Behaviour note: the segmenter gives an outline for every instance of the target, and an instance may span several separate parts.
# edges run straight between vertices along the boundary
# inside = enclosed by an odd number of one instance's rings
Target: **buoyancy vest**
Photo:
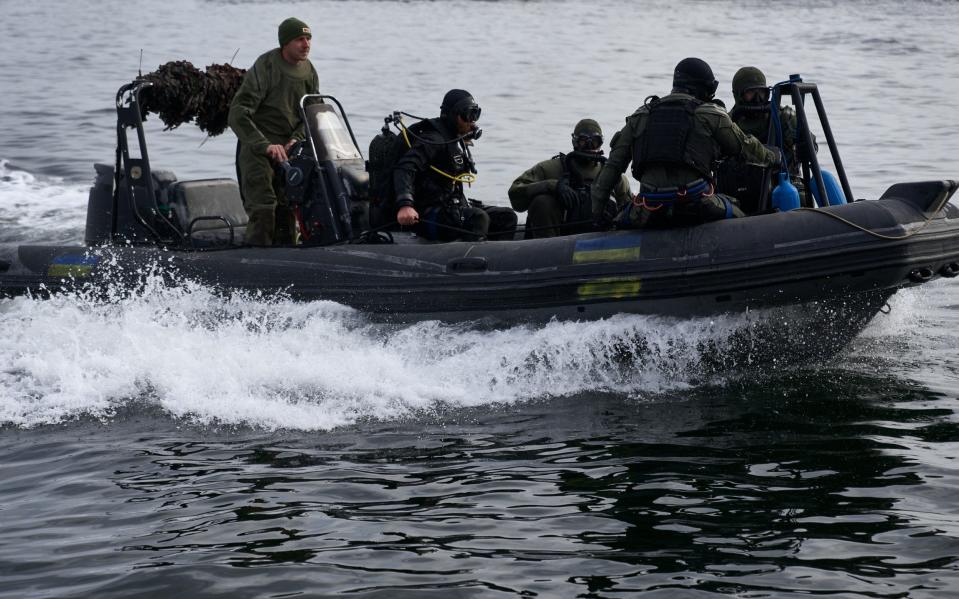
[[[575,208],[565,212],[564,223],[580,223],[592,220],[591,188],[594,181],[593,177],[584,177],[580,169],[574,167],[571,163],[575,158],[575,152],[571,154],[560,153],[554,158],[559,158],[563,172],[563,176],[568,178],[570,187],[579,195],[579,202]],[[596,159],[601,165],[606,159]]]
[[[705,129],[696,121],[695,112],[702,102],[695,99],[678,99],[662,100],[657,98],[650,101],[647,105],[648,112],[645,129],[634,142],[632,150],[632,171],[635,178],[640,181],[645,170],[653,164],[684,164],[695,170],[705,179],[711,178],[712,164],[717,157],[716,144]]]

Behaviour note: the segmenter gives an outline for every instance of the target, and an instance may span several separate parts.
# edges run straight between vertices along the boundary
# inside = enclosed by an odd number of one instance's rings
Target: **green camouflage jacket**
[[[526,211],[534,197],[543,194],[554,194],[557,182],[564,175],[561,156],[556,156],[552,158],[538,163],[519,176],[512,184],[508,192],[509,198],[513,209],[520,212]],[[589,182],[595,181],[603,166],[595,161],[569,159],[570,168],[576,170],[576,174],[583,180]],[[620,208],[632,199],[628,180],[625,176],[621,176],[619,181],[612,190],[612,194]],[[611,197],[608,193],[606,198]]]
[[[763,146],[758,139],[745,133],[733,123],[726,111],[720,106],[711,102],[703,102],[694,111],[695,125],[713,145],[712,152],[717,158],[739,157],[749,163],[766,167],[779,161],[776,153]],[[612,188],[632,161],[633,147],[642,140],[649,114],[649,107],[644,105],[626,119],[626,125],[614,136],[608,161],[592,187],[592,200],[594,217],[600,214]],[[683,185],[700,178],[701,174],[685,163],[653,164],[645,170],[640,183],[660,188]],[[662,98],[663,103],[673,100],[689,101],[695,99],[686,94],[674,93]]]

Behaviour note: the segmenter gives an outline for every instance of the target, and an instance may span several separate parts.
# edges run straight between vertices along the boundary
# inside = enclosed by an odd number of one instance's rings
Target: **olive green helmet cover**
[[[748,89],[767,87],[766,79],[764,73],[756,67],[750,66],[746,66],[737,71],[732,80],[732,89],[734,98],[737,103],[742,103],[742,93]]]

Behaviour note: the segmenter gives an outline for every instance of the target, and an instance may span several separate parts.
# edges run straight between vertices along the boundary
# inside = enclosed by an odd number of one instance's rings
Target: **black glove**
[[[565,176],[558,179],[556,186],[555,194],[558,200],[565,210],[570,211],[575,210],[579,203],[579,197],[576,191],[570,187],[568,177]]]
[[[603,207],[602,211],[595,215],[594,216],[594,228],[601,230],[606,230],[612,227],[615,219],[619,212],[618,206],[614,199],[609,199]]]

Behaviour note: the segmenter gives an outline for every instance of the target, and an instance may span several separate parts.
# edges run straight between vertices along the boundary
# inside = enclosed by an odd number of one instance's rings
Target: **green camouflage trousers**
[[[296,239],[295,219],[287,201],[284,188],[286,182],[276,172],[273,164],[268,156],[253,153],[247,145],[239,144],[236,162],[239,181],[245,209],[248,216],[245,239],[248,244],[258,246],[285,245],[295,244]]]

